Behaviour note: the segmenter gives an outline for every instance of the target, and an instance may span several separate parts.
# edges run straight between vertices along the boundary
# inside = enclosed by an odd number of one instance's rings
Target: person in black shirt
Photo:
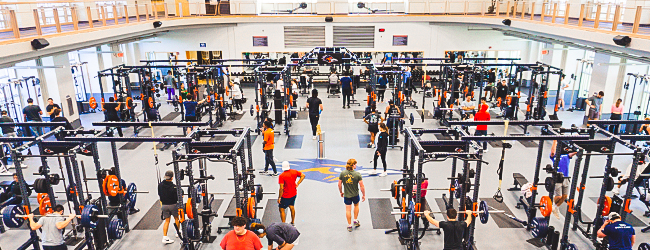
[[[1,129],[4,137],[15,137],[17,136],[15,132],[15,126],[2,126]],[[2,110],[0,113],[3,116],[1,117],[0,118],[0,123],[14,123],[14,120],[8,116],[7,111]]]
[[[448,221],[438,221],[431,217],[430,214],[431,212],[427,210],[424,213],[426,219],[435,226],[443,229],[444,233],[444,250],[463,250],[463,235],[466,228],[471,224],[472,220],[472,210],[466,210],[465,212],[467,216],[466,220],[461,222],[457,221],[457,211],[453,208],[447,210],[446,214],[447,214]]]
[[[41,116],[43,113],[41,109],[38,105],[33,105],[33,99],[29,97],[27,101],[28,105],[23,110],[24,117],[25,121],[29,121],[42,122]],[[29,126],[30,132],[31,130],[32,135],[36,136],[40,136],[43,135],[42,127],[35,127]]]
[[[386,154],[387,152],[388,140],[389,133],[388,135],[388,129],[386,125],[382,122],[380,123],[379,124],[379,128],[380,132],[377,139],[377,145],[373,160],[374,164],[374,168],[372,174],[376,174],[377,162],[378,158],[381,158],[383,166],[384,172],[379,176],[386,176],[387,174]]]
[[[376,113],[376,107],[374,103],[370,105],[370,113],[364,117],[364,122],[369,125],[368,126],[368,132],[369,130],[371,136],[370,139],[370,143],[368,143],[368,147],[374,147],[374,142],[375,136],[379,131],[379,123],[384,121],[384,120],[380,115]]]
[[[121,103],[116,103],[114,97],[109,97],[109,102],[102,105],[102,108],[104,112],[105,117],[105,121],[120,121],[120,119],[118,113],[121,107]],[[116,127],[119,135],[121,137],[123,137],[122,127]]]
[[[164,178],[166,179],[158,184],[158,193],[162,208],[162,219],[165,221],[163,225],[163,236],[162,243],[166,244],[170,244],[174,242],[167,235],[170,221],[170,217],[173,216],[175,220],[175,227],[177,228],[179,224],[179,221],[176,204],[178,202],[177,189],[175,185],[172,181],[174,172],[171,170],[166,171]]]
[[[58,104],[54,104],[53,100],[52,98],[48,98],[47,101],[48,101],[48,105],[46,107],[46,111],[48,115],[49,115],[51,120],[52,120],[56,117],[53,113],[53,111],[57,109],[61,110],[60,106]]]
[[[18,205],[22,203],[21,192],[17,175],[14,172],[13,176],[13,180],[14,180],[7,188],[4,192],[0,194],[0,203],[2,203],[8,200],[13,197],[14,199],[6,204],[4,205]],[[31,190],[29,190],[29,188],[26,183],[24,184],[27,186],[28,196],[31,195]]]
[[[313,89],[312,91],[312,95],[307,101],[306,107],[308,108],[309,112],[309,117],[312,128],[312,133],[314,141],[316,138],[317,126],[319,121],[320,115],[323,109],[322,101],[318,98],[318,93],[317,89]]]
[[[502,98],[501,99],[502,104],[505,103],[507,94],[508,94],[508,87],[505,79],[502,79],[501,83],[497,84],[496,89],[496,97],[498,101],[498,98]]]
[[[74,130],[74,129],[71,124],[67,118],[61,116],[61,109],[54,109],[53,113],[52,114],[56,117],[50,122],[65,122],[64,129],[67,130]],[[58,139],[56,140],[61,140],[58,133],[54,136]],[[54,126],[50,128],[53,130],[57,127]]]
[[[389,105],[386,109],[384,114],[385,118],[386,121],[387,119],[387,126],[390,130],[396,126],[397,130],[399,130],[400,116],[401,118],[402,114],[400,108],[395,105],[393,100],[389,100]],[[396,138],[399,138],[399,133],[396,133]]]

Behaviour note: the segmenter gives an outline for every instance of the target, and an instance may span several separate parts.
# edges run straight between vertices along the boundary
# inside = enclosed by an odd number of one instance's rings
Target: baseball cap
[[[174,172],[171,170],[167,170],[165,173],[165,179],[167,180],[171,180],[174,175]]]
[[[609,215],[609,220],[615,220],[621,218],[620,214],[619,214],[615,212],[611,212]]]
[[[290,170],[290,165],[288,161],[283,161],[282,164],[282,169],[283,171],[287,171]]]

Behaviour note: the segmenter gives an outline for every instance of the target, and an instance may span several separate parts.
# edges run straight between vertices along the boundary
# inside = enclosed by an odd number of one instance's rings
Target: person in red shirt
[[[487,98],[483,97],[481,99],[481,103],[479,112],[477,112],[474,118],[474,121],[490,121],[490,115],[488,111],[488,106],[486,103],[486,99]],[[487,135],[487,125],[477,125],[475,134],[476,136],[483,135],[483,136]],[[484,152],[487,152],[487,143],[485,140],[483,143],[483,148]]]
[[[242,217],[234,217],[231,222],[234,229],[226,234],[222,240],[220,245],[223,250],[259,250],[263,247],[259,238],[256,234],[250,231],[245,228],[247,223],[246,219]]]
[[[279,196],[278,201],[281,219],[284,224],[286,221],[286,208],[288,207],[291,212],[291,225],[295,225],[295,210],[294,206],[297,195],[297,189],[300,184],[304,179],[305,175],[299,171],[290,169],[290,164],[286,160],[282,164],[282,168],[283,172],[279,177]],[[296,180],[299,176],[300,178],[296,184]]]

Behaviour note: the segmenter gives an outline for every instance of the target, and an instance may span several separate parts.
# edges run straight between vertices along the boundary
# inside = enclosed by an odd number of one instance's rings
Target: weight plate
[[[58,185],[61,179],[59,175],[55,173],[50,175],[49,181],[51,185]]]
[[[49,189],[47,187],[46,179],[42,178],[39,178],[34,181],[34,191],[37,193],[48,193]]]
[[[479,207],[479,218],[482,224],[486,224],[488,222],[489,218],[489,212],[487,203],[485,201],[481,201]]]
[[[398,224],[398,226],[399,236],[404,239],[410,237],[410,226],[407,220],[405,219],[399,219]]]
[[[255,218],[256,208],[255,210],[256,205],[255,198],[251,197],[249,197],[247,204],[247,217],[250,218]]]
[[[554,189],[554,182],[553,177],[546,177],[545,180],[544,185],[545,183],[545,188],[547,192],[552,192]]]
[[[18,217],[18,215],[25,215],[24,211],[22,210],[20,206],[12,205],[7,205],[2,211],[2,217],[4,225],[10,228],[18,228],[24,224],[25,220],[25,219],[21,217]]]
[[[604,182],[607,191],[612,191],[614,187],[615,183],[614,179],[611,177],[606,177],[605,179],[604,177]]]
[[[612,201],[612,200],[609,196],[605,196],[605,201],[603,205],[603,209],[601,213],[602,216],[608,216],[610,212]],[[600,203],[600,199],[598,199],[598,204]]]
[[[192,198],[188,198],[185,209],[186,209],[186,213],[189,219],[194,219],[194,210],[192,204]]]
[[[109,239],[121,239],[124,233],[122,220],[121,220],[117,218],[113,218],[110,222],[107,229],[107,232]]]
[[[391,183],[390,191],[391,193],[391,197],[395,198],[396,200],[397,198],[397,190],[396,181],[393,181],[393,183]]]
[[[533,236],[536,238],[545,238],[548,232],[548,221],[543,217],[535,217],[533,220],[531,225],[532,229],[531,231]]]
[[[201,193],[203,193],[201,184],[197,184],[195,188],[196,188],[197,195],[196,198],[196,203],[201,203],[201,199],[203,194]]]
[[[113,175],[108,175],[104,180],[103,184],[104,190],[105,195],[110,196],[115,196],[119,193],[120,193],[119,187],[118,180],[117,176]]]
[[[650,244],[648,243],[641,243],[638,248],[638,250],[650,250]]]
[[[130,202],[129,204],[129,208],[131,209],[135,209],[135,205],[137,201],[137,188],[136,184],[132,183],[130,183],[127,188],[126,197],[126,199]]]
[[[42,193],[38,195],[42,198],[39,198],[39,213],[42,215],[53,212],[53,207],[51,203],[51,201],[48,195],[43,193]]]
[[[73,201],[76,197],[76,185],[74,184],[70,184],[66,190],[66,196],[68,200],[69,201]]]
[[[414,223],[415,215],[415,203],[412,201],[410,201],[408,206],[407,213],[408,211],[408,216],[407,216],[409,224],[413,225],[412,224]]]
[[[82,211],[80,224],[84,226],[85,227],[94,228],[92,229],[96,228],[97,224],[97,219],[92,217],[94,217],[99,212],[98,208],[94,205],[86,205]]]
[[[251,117],[254,113],[254,107],[251,103],[250,112]]]
[[[414,123],[415,118],[413,114],[414,113],[411,113],[409,119],[410,125],[413,125]]]
[[[568,243],[566,250],[576,250],[578,249],[576,245],[571,243],[569,245]]]
[[[455,192],[454,190],[455,196],[458,199],[460,199],[461,196],[460,191],[460,185],[458,179],[457,179],[455,180],[454,181],[454,186]]]
[[[552,211],[552,202],[550,197],[548,196],[542,196],[540,199],[540,213],[545,217],[551,216],[550,215]]]
[[[255,186],[255,195],[258,203],[262,201],[263,197],[263,192],[264,192],[263,188],[260,183],[260,185],[259,186]]]
[[[186,231],[187,237],[191,239],[195,239],[196,237],[195,231],[194,222],[193,220],[186,220]]]

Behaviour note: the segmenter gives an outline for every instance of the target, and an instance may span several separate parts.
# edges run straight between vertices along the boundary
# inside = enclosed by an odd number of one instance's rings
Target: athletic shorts
[[[379,132],[378,125],[376,124],[369,124],[368,129],[369,132],[373,133],[377,133]]]
[[[347,205],[358,204],[360,200],[360,198],[357,194],[357,196],[349,198],[348,197],[344,197],[344,203]]]
[[[195,122],[196,120],[196,116],[185,116],[185,121],[188,122]]]
[[[599,117],[599,111],[598,113],[595,109],[591,108],[589,110],[589,114],[588,118],[591,119],[598,119]]]
[[[568,195],[568,192],[570,183],[569,179],[564,179],[562,183],[556,183],[555,185],[554,196],[558,197],[556,196]]]
[[[170,205],[162,205],[162,219],[164,220],[171,217],[172,215],[177,214],[177,209],[176,204],[172,204]]]
[[[290,198],[281,198],[279,206],[279,208],[285,209],[290,206],[294,206],[295,202],[297,196],[294,196]]]

